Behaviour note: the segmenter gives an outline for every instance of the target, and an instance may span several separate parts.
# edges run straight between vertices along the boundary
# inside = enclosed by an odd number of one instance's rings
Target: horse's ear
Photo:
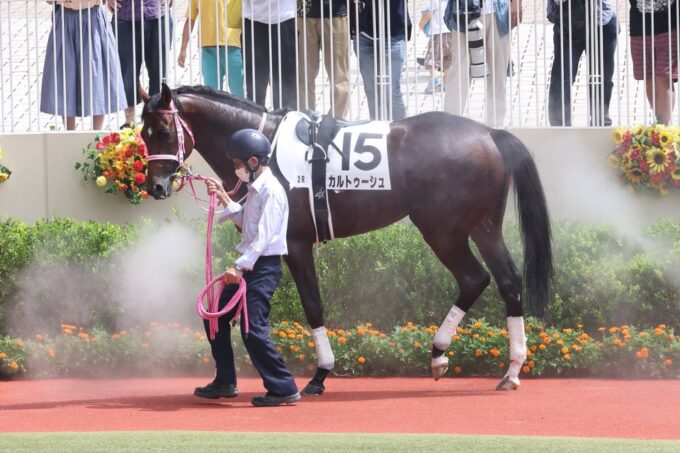
[[[162,83],[161,95],[161,99],[164,105],[168,106],[169,107],[172,101],[172,92],[168,85],[164,83]]]
[[[149,101],[150,97],[146,91],[144,89],[141,84],[138,84],[138,94],[140,98],[144,103],[145,104]]]

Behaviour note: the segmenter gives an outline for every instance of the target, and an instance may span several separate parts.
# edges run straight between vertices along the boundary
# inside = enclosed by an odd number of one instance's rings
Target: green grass
[[[179,451],[193,452],[206,451],[237,451],[250,453],[263,451],[292,452],[329,452],[360,451],[420,452],[486,451],[493,452],[582,452],[586,451],[673,452],[680,451],[680,441],[670,441],[559,437],[531,437],[406,434],[249,433],[168,431],[151,432],[138,431],[134,432],[58,433],[42,433],[0,434],[0,452],[74,452]]]

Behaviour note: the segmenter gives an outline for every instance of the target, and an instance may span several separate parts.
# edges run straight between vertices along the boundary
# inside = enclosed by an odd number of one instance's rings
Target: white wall
[[[0,135],[0,145],[6,154],[1,163],[13,171],[12,179],[0,184],[0,217],[14,217],[29,222],[55,216],[69,216],[77,219],[120,222],[137,221],[142,217],[156,219],[171,217],[174,206],[190,216],[203,214],[188,193],[176,194],[164,201],[147,200],[138,207],[129,204],[123,195],[113,196],[106,194],[92,182],[85,184],[79,171],[74,170],[74,163],[83,159],[81,151],[95,136],[90,132],[61,132],[53,133]],[[680,198],[677,194],[666,197],[631,195],[617,179],[615,171],[609,167],[607,157],[613,146],[610,130],[585,128],[543,129],[522,128],[512,130],[534,153],[553,218],[593,220],[614,224],[622,228],[655,222],[660,217],[680,218]],[[195,154],[188,160],[197,173],[213,175],[201,157]]]

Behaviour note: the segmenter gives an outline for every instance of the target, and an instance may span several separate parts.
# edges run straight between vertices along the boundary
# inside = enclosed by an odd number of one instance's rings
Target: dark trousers
[[[612,122],[608,112],[613,88],[613,75],[615,64],[615,54],[617,39],[617,25],[615,15],[608,24],[602,27],[601,40],[602,49],[600,53],[600,37],[599,26],[594,36],[589,36],[589,40],[574,40],[570,42],[568,34],[563,34],[558,26],[553,27],[554,56],[549,91],[549,121],[552,126],[571,126],[571,89],[576,77],[579,61],[584,52],[589,56],[588,92],[589,126],[609,126]]]
[[[295,42],[295,18],[276,24],[271,25],[245,19],[242,32],[242,51],[245,58],[244,76],[246,81],[247,98],[259,104],[264,106],[268,84],[272,85],[274,108],[285,108],[297,110],[297,88]]]
[[[167,55],[169,51],[169,44],[167,43],[165,26],[166,20],[164,15],[159,19],[132,22],[132,21],[117,20],[118,50],[127,103],[130,108],[141,101],[137,89],[139,82],[139,76],[142,63],[146,66],[149,78],[149,89],[148,94],[153,95],[160,92],[161,83],[166,78],[167,70]],[[172,20],[169,22],[169,35],[172,36]],[[113,27],[116,32],[116,24],[114,23]],[[134,59],[133,56],[133,43],[134,45]],[[133,29],[134,31],[134,43],[133,40]],[[144,23],[142,32],[142,22]]]
[[[253,270],[244,274],[247,285],[247,302],[250,331],[248,337],[245,336],[244,320],[241,316],[241,332],[245,346],[253,364],[262,378],[268,393],[277,396],[286,396],[294,394],[298,391],[292,375],[285,365],[281,356],[275,347],[270,337],[269,315],[271,298],[280,281],[282,273],[281,257],[277,256],[259,258]],[[229,321],[233,318],[233,313],[228,313],[219,319],[219,330],[214,340],[210,342],[212,354],[216,364],[216,382],[236,385],[236,377],[231,339],[231,329]],[[219,308],[222,309],[231,299],[238,287],[233,284],[224,289],[219,302]],[[204,321],[207,335],[209,332],[209,323]]]

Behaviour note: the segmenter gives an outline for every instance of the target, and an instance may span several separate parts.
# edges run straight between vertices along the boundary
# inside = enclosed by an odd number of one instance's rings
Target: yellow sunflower
[[[668,153],[663,150],[655,148],[649,150],[647,157],[647,162],[649,165],[651,173],[661,173],[665,171],[668,167],[670,163]]]
[[[660,146],[664,146],[668,145],[671,141],[671,134],[664,130],[662,130],[658,135],[658,139]]]
[[[645,176],[646,176],[644,172],[638,168],[634,168],[626,172],[626,177],[631,183],[638,184],[642,182],[645,178]]]
[[[613,140],[617,145],[623,142],[623,139],[625,131],[622,129],[618,128],[613,131],[612,136]]]

